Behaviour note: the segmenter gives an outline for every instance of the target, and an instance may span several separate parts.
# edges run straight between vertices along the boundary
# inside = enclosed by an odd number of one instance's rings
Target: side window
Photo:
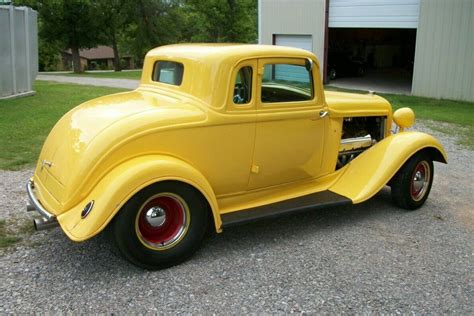
[[[155,63],[153,73],[153,81],[174,85],[178,86],[181,85],[183,77],[184,68],[183,64],[175,62],[167,61],[159,61]]]
[[[265,103],[291,102],[312,100],[313,96],[313,83],[311,71],[308,71],[304,65],[286,64],[266,64],[264,67],[264,73],[262,81],[261,101]]]
[[[252,97],[252,66],[243,66],[237,74],[235,83],[234,84],[233,102],[236,104],[246,104],[250,102]]]

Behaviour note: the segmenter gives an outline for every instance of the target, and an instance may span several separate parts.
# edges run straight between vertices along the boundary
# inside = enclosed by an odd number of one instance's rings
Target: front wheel
[[[433,161],[426,153],[418,153],[411,157],[402,167],[391,181],[391,196],[395,204],[404,209],[413,210],[420,208],[426,200],[430,192],[433,180]]]
[[[208,218],[207,214],[208,210],[206,202],[198,191],[185,184],[168,181],[154,184],[140,191],[126,203],[117,215],[112,224],[113,236],[120,251],[125,258],[134,264],[149,269],[163,269],[181,263],[191,256],[199,247],[206,231]]]

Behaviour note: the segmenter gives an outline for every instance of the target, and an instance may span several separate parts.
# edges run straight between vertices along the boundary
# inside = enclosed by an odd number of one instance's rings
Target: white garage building
[[[33,83],[36,77],[38,70],[38,47],[37,12],[27,7],[15,7],[12,5],[0,5],[0,99],[4,99],[30,95],[34,94],[33,87]]]
[[[368,72],[376,74],[380,78],[385,77],[397,84],[398,78],[408,84],[408,91],[415,95],[460,100],[474,101],[474,0],[259,0],[259,42],[263,44],[275,44],[302,48],[314,52],[320,61],[322,74],[325,79],[328,72],[328,64],[334,64],[334,60],[343,54],[364,62],[364,66]]]

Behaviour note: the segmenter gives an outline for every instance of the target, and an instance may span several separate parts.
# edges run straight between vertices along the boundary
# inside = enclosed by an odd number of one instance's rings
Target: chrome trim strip
[[[370,134],[368,134],[368,135],[360,137],[356,137],[352,138],[341,139],[341,144],[357,143],[370,141],[371,143],[372,141],[372,139]]]
[[[28,196],[31,202],[35,208],[43,217],[49,221],[55,220],[56,216],[50,213],[45,209],[44,208],[36,198],[33,191],[34,185],[33,181],[32,180],[28,180],[27,185],[26,187]]]

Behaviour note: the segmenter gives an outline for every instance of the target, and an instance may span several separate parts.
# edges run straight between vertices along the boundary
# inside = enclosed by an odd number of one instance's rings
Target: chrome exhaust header
[[[32,180],[28,180],[26,187],[26,190],[29,198],[27,202],[26,211],[37,211],[42,217],[38,219],[34,219],[33,223],[35,230],[39,231],[48,229],[53,228],[59,225],[58,220],[57,222],[56,216],[50,213],[43,207],[34,194],[34,184]]]
[[[40,218],[38,219],[34,219],[33,221],[34,227],[36,231],[40,231],[50,229],[58,226],[59,224],[57,220],[56,219],[50,220],[48,220],[44,218]]]
[[[36,211],[36,208],[32,204],[30,200],[27,201],[26,210],[27,212]]]

